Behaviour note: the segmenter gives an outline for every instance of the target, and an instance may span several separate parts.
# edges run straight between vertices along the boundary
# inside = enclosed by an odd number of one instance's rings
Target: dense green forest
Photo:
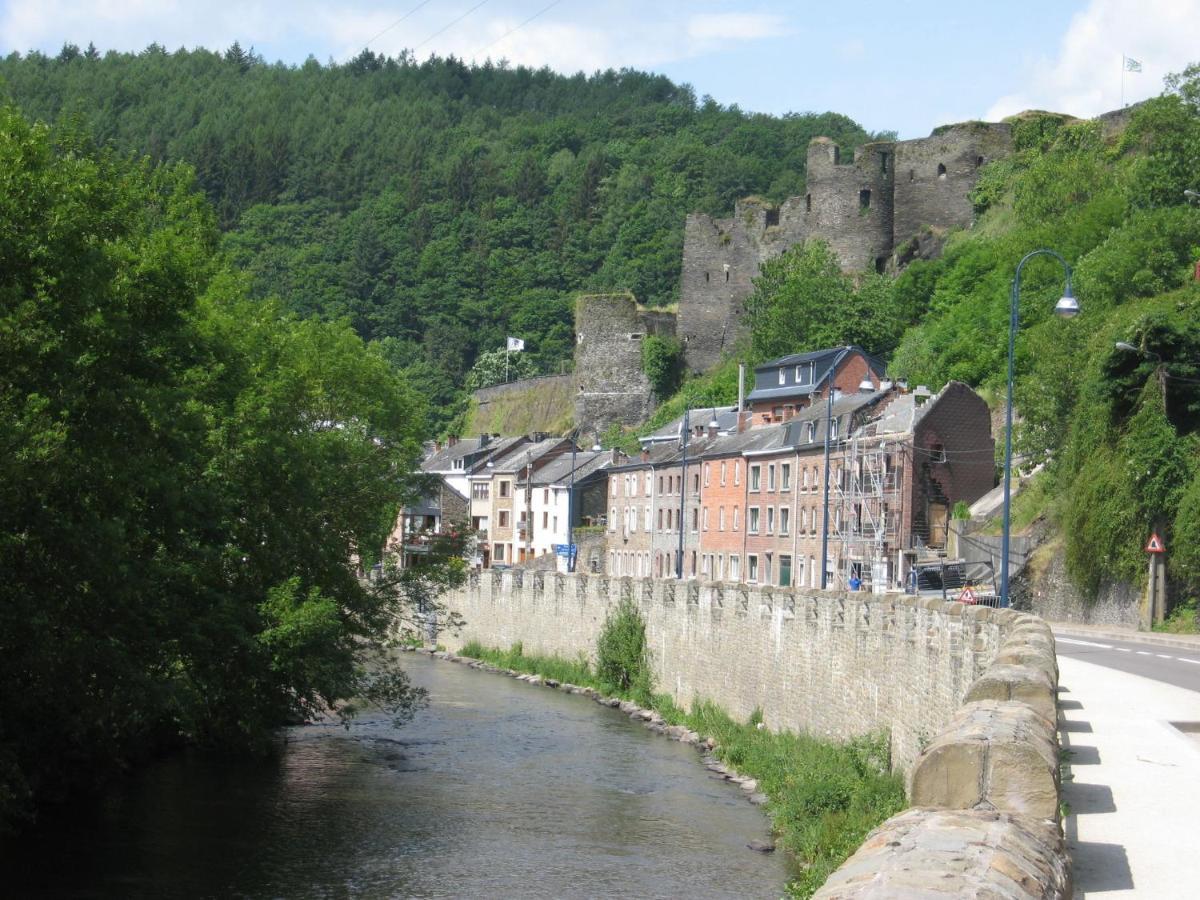
[[[445,426],[477,354],[502,347],[506,333],[522,336],[535,371],[557,373],[573,354],[573,295],[582,290],[629,290],[649,306],[670,303],[677,295],[685,215],[696,210],[728,214],[735,199],[752,193],[778,199],[803,192],[806,148],[811,137],[827,134],[848,149],[872,137],[850,119],[837,114],[755,115],[703,98],[661,76],[626,70],[565,77],[546,70],[466,65],[455,59],[386,58],[367,51],[346,64],[271,65],[235,46],[224,54],[150,47],[137,55],[65,47],[57,57],[12,55],[0,62],[0,88],[30,116],[52,122],[66,117],[114,148],[160,161],[188,161],[218,213],[228,254],[247,274],[255,297],[278,296],[298,314],[348,319],[360,337],[383,342],[387,356],[429,395],[436,429]]]
[[[382,355],[343,323],[301,318],[249,295],[246,279],[221,260],[216,219],[187,165],[155,165],[103,149],[78,132],[32,124],[11,108],[0,105],[0,465],[0,747],[0,830],[47,801],[98,783],[136,758],[181,741],[236,748],[262,746],[281,723],[313,715],[348,715],[365,698],[403,715],[420,699],[398,667],[370,655],[373,643],[411,619],[410,608],[462,574],[454,539],[426,565],[364,586],[355,573],[354,553],[377,557],[400,504],[422,490],[414,471],[424,435],[423,401]]]

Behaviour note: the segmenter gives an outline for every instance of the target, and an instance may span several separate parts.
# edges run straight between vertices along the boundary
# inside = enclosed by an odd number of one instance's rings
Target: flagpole
[[[509,380],[509,360],[511,351],[508,344],[507,337],[506,340],[506,358],[505,381],[506,385]]]
[[[1125,108],[1125,102],[1124,98],[1125,94],[1125,75],[1127,63],[1126,62],[1126,56],[1122,53],[1121,72],[1121,108]]]

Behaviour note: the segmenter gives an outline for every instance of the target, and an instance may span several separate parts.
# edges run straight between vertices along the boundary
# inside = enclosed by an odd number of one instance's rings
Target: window
[[[758,556],[755,554],[747,554],[747,580],[752,583],[757,582],[759,573]]]
[[[510,488],[511,482],[508,480],[501,480],[499,483],[499,497],[506,498],[510,496]]]
[[[785,535],[789,534],[790,528],[790,507],[780,507],[779,512],[779,531],[780,535]]]
[[[735,505],[733,509],[732,518],[732,530],[735,532],[739,530],[739,507]]]
[[[935,442],[930,448],[929,454],[931,463],[946,463],[946,453],[944,445]]]
[[[810,193],[806,195],[805,202],[806,208],[806,212],[812,212],[812,198]]]
[[[507,510],[500,510],[498,516],[499,519],[498,524],[500,528],[507,528],[510,524],[510,512]]]
[[[693,476],[693,493],[698,494],[700,490],[700,476],[698,472]]]
[[[653,480],[651,471],[647,471],[644,473],[645,485],[644,495],[649,498],[652,494],[652,482]]]
[[[709,508],[706,506],[703,511],[703,522],[702,527],[704,531],[708,531],[709,527]]]
[[[801,486],[802,490],[807,491],[809,487],[809,469],[802,469],[802,484]]]
[[[608,525],[608,529],[611,533],[616,531],[617,515],[617,509],[613,506],[610,510]]]
[[[859,206],[860,210],[869,210],[871,203],[871,191],[868,189],[864,189],[859,191]]]
[[[939,180],[945,180],[947,173],[946,167],[943,163],[939,163],[937,169],[937,176]]]
[[[711,554],[706,554],[701,557],[701,574],[705,576],[709,576],[711,572]]]
[[[472,485],[472,499],[479,500],[488,500],[490,497],[490,484],[486,482],[474,482]]]
[[[659,531],[661,531],[663,527],[663,509],[659,507],[657,518],[657,526]]]
[[[839,418],[835,417],[829,421],[829,434],[830,440],[837,440],[839,435]]]
[[[779,559],[779,565],[778,569],[779,575],[779,584],[782,588],[791,586],[792,575],[791,571],[792,563],[791,555],[781,555]]]
[[[646,506],[644,509],[644,530],[649,533],[652,529],[652,511],[650,506]]]
[[[736,486],[740,485],[740,460],[736,460],[734,464],[734,485]]]
[[[797,385],[807,385],[812,383],[814,370],[814,364],[810,362],[800,364],[795,367],[795,377]]]
[[[493,560],[496,562],[503,562],[505,558],[505,544],[498,543],[493,545]]]
[[[725,507],[720,505],[718,513],[718,531],[725,531]]]
[[[787,463],[781,465],[781,483],[780,488],[782,491],[786,491],[790,490],[791,472],[791,465]]]
[[[803,534],[807,530],[808,512],[807,508],[800,508],[799,525],[799,533]]]
[[[807,443],[814,443],[816,440],[816,432],[817,426],[815,421],[809,421],[807,428]]]
[[[812,489],[814,492],[820,489],[818,470],[817,466],[812,466],[812,473],[813,477],[812,482]]]
[[[782,366],[778,371],[778,384],[783,386],[786,382],[786,375],[785,370]]]
[[[548,511],[543,511],[542,522],[542,528],[549,528],[549,515]]]
[[[708,487],[710,483],[710,477],[711,463],[704,463],[704,486]]]
[[[735,582],[740,580],[740,557],[737,555],[730,555],[729,560],[729,579]]]
[[[662,474],[658,478],[658,488],[659,494],[663,494],[663,483],[664,483]]]
[[[774,534],[775,514],[775,507],[768,507],[766,511],[767,515],[767,521],[766,534]]]
[[[726,483],[726,462],[722,461],[720,465],[720,485],[725,487]]]
[[[768,466],[768,491],[776,491],[776,467],[772,464]]]
[[[699,517],[699,510],[695,508],[692,509],[691,524],[691,531],[694,533],[698,531]]]
[[[549,489],[545,488],[543,492],[543,502],[549,504]]]
[[[761,467],[758,465],[751,465],[749,468],[749,473],[750,479],[749,490],[752,492],[756,492],[760,490],[761,472]]]
[[[673,531],[673,510],[668,508],[667,513],[667,520],[666,527],[667,531]]]
[[[759,529],[760,511],[758,507],[748,507],[748,534],[759,534]]]

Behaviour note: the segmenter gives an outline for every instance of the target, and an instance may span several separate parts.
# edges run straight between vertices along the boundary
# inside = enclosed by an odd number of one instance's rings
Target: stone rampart
[[[814,896],[823,900],[857,900],[952,896],[1024,898],[1068,898],[1072,896],[1069,860],[1060,824],[1061,795],[1056,696],[1058,674],[1053,637],[1047,624],[1032,616],[1015,613],[994,660],[967,690],[963,704],[918,756],[909,774],[909,797],[914,807],[888,820],[870,834],[858,850]]]
[[[807,731],[840,739],[884,729],[890,731],[894,765],[908,772],[919,752],[952,719],[971,685],[992,661],[1019,614],[921,598],[880,598],[866,594],[815,594],[706,583],[508,571],[480,573],[447,600],[467,623],[458,635],[444,634],[440,639],[451,651],[474,639],[487,646],[507,647],[520,640],[526,652],[574,657],[592,653],[608,612],[624,594],[637,601],[647,621],[656,685],[685,707],[697,698],[709,699],[743,720],[759,707],[769,728]]]
[[[624,597],[637,603],[646,621],[656,685],[685,707],[698,698],[711,700],[742,720],[758,707],[767,726],[843,739],[886,728],[890,734],[894,766],[906,774],[914,807],[880,825],[816,895],[826,899],[944,896],[1071,897],[1070,870],[1059,821],[1060,792],[1056,722],[1057,669],[1052,632],[1041,620],[1027,614],[920,598],[758,589],[745,586],[510,570],[476,573],[446,601],[466,622],[460,632],[439,637],[453,651],[474,639],[487,646],[507,647],[519,641],[526,653],[591,658],[607,614]]]

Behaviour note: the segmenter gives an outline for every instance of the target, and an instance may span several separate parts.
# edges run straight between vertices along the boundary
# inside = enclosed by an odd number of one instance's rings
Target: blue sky
[[[300,63],[310,54],[321,60],[353,57],[366,43],[389,55],[416,46],[419,58],[433,52],[480,60],[488,56],[568,72],[627,66],[660,72],[724,103],[770,113],[834,110],[847,114],[871,130],[897,130],[902,138],[922,136],[939,124],[971,118],[995,119],[1028,107],[1091,115],[1120,106],[1122,53],[1143,62],[1143,71],[1124,78],[1127,102],[1160,93],[1163,75],[1200,59],[1195,37],[1200,20],[1200,0],[1014,0],[966,3],[804,2],[635,2],[623,0],[401,0],[397,3],[227,0],[1,0],[0,5],[0,52],[57,51],[65,41],[107,49],[138,50],[155,41],[169,48],[203,46],[222,49],[237,40],[271,60]]]

